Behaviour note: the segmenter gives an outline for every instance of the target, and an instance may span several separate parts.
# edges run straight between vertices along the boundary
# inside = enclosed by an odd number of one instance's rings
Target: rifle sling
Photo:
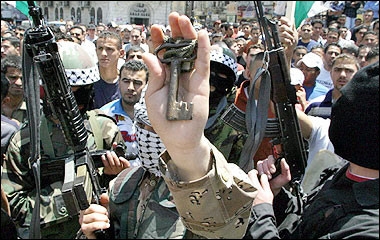
[[[264,136],[268,118],[268,110],[270,98],[271,81],[269,71],[263,68],[259,68],[256,73],[253,79],[252,78],[253,83],[249,93],[246,110],[246,115],[245,115],[248,134],[249,134],[247,139],[243,147],[242,152],[240,156],[239,162],[239,166],[247,173],[254,168],[254,163],[253,158],[259,147]],[[261,75],[261,79],[258,99],[256,104],[254,93],[254,87],[256,82]]]
[[[32,59],[27,53],[27,47],[24,41],[23,46],[24,51],[23,52],[22,64],[23,68],[23,76],[25,89],[24,89],[27,101],[27,106],[28,112],[30,137],[31,151],[30,149],[31,155],[29,159],[29,165],[33,172],[35,180],[36,189],[35,204],[33,209],[32,218],[30,226],[29,239],[41,239],[40,226],[40,193],[41,189],[40,184],[40,137],[39,133],[40,115],[40,106],[38,103],[38,110],[37,107],[37,102],[39,103],[39,84],[37,75],[34,67],[34,63]]]

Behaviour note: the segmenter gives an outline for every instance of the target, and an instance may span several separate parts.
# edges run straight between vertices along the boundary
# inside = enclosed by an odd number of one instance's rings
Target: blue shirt
[[[101,108],[104,105],[112,101],[120,98],[120,95],[118,85],[119,82],[117,81],[114,83],[109,83],[105,82],[102,78],[100,80],[94,83],[94,108],[97,109]]]
[[[320,102],[320,101],[315,102],[311,102],[305,110],[305,113],[309,115],[316,116],[318,116],[326,119],[331,117],[332,97],[332,93],[333,89],[330,89],[326,94],[324,99]]]
[[[379,1],[366,1],[366,3],[364,5],[363,9],[366,10],[370,9],[374,11],[374,15],[373,18],[374,20],[378,18],[379,18]]]
[[[300,40],[299,38],[297,46],[305,46],[308,50],[309,53],[313,47],[316,46],[320,46],[321,44],[316,41],[312,39],[309,39],[311,40],[307,43],[302,42],[301,38]]]
[[[316,82],[314,86],[310,87],[303,86],[306,92],[306,100],[309,101],[313,99],[322,95],[325,95],[329,90],[328,88],[317,82]]]
[[[138,144],[136,136],[136,128],[135,123],[130,117],[124,110],[122,106],[121,99],[117,99],[104,105],[104,106],[99,109],[103,111],[109,116],[114,118],[121,133],[126,145],[128,153],[133,153],[138,155]],[[136,158],[136,160],[129,160],[132,166],[140,166],[141,164],[139,158]]]

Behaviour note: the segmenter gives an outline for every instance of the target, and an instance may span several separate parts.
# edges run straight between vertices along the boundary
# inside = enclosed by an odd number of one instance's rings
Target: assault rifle
[[[42,14],[41,8],[35,5],[33,1],[28,1],[29,13],[32,19],[32,27],[27,30],[24,41],[24,57],[32,59],[31,64],[36,67],[41,78],[25,79],[28,81],[34,81],[36,86],[41,80],[45,93],[47,102],[51,110],[53,118],[59,119],[66,142],[73,151],[72,155],[64,159],[64,176],[62,190],[62,196],[66,206],[67,211],[70,216],[78,215],[80,211],[88,208],[90,203],[99,203],[101,193],[105,191],[99,184],[97,169],[94,164],[93,159],[87,147],[87,141],[88,137],[86,128],[70,85],[65,73],[65,70],[59,54],[58,47],[54,35],[49,27],[45,23]],[[104,235],[104,231],[99,234]]]
[[[269,20],[264,14],[262,3],[261,1],[254,1],[257,16],[262,32],[264,38],[263,43],[266,49],[267,58],[264,58],[270,74],[271,84],[270,98],[274,105],[276,119],[274,121],[279,130],[277,135],[272,139],[272,145],[280,145],[281,149],[277,157],[277,167],[278,171],[273,176],[277,176],[280,172],[279,162],[281,158],[285,158],[290,167],[293,182],[300,180],[304,174],[307,161],[307,151],[305,147],[304,142],[294,104],[298,103],[294,86],[290,84],[290,68],[283,48],[280,41],[278,33],[278,25],[276,20]],[[269,125],[273,125],[273,119],[272,122],[267,124],[267,130]]]

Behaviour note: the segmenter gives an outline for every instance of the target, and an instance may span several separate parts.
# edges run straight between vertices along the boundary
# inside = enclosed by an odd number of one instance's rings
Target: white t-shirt
[[[331,120],[329,119],[325,119],[320,117],[308,116],[310,120],[311,120],[313,125],[311,134],[310,135],[309,139],[306,139],[309,145],[309,153],[307,161],[307,166],[309,166],[314,157],[320,150],[324,150],[325,149],[334,152],[334,148],[329,138],[329,137],[328,133]]]
[[[322,69],[321,68],[320,73],[316,79],[316,83],[317,82],[321,84],[329,89],[333,88],[333,84],[330,73],[331,72],[327,71],[323,66]]]

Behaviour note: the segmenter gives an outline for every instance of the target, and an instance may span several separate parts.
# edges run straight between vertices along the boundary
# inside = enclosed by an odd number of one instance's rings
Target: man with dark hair
[[[8,37],[2,38],[1,45],[1,57],[2,59],[7,56],[10,55],[16,55],[21,56],[21,42],[19,38],[14,36],[10,36],[12,37]]]
[[[379,46],[374,46],[376,47],[372,47],[369,51],[365,57],[365,66],[369,65],[377,61],[379,61]]]
[[[138,157],[138,145],[136,137],[136,127],[134,121],[134,115],[135,106],[138,102],[141,96],[142,91],[148,81],[149,76],[149,72],[144,62],[141,60],[132,59],[125,62],[120,69],[120,76],[118,85],[121,97],[106,104],[99,109],[105,112],[115,120],[120,130],[126,145],[128,153],[136,154],[137,158],[130,161],[131,166],[140,166],[141,162]],[[130,49],[133,49],[135,46]]]
[[[94,84],[94,108],[100,108],[105,104],[112,101],[112,100],[119,99],[120,95],[118,89],[119,70],[118,65],[119,61],[124,55],[124,50],[122,47],[122,40],[119,34],[115,32],[107,31],[103,31],[98,37],[96,41],[96,51],[98,60],[98,64],[100,76],[100,80]]]
[[[137,46],[131,46],[131,47],[127,53],[126,51],[125,61],[132,60],[132,59],[137,60],[142,60],[142,55],[145,51],[142,47],[135,45]]]
[[[9,80],[10,84],[8,93],[9,101],[3,104],[2,109],[2,113],[8,117],[16,120],[20,123],[23,123],[27,118],[27,114],[26,105],[24,97],[24,92],[22,74],[22,60],[21,56],[15,55],[9,55],[2,60],[1,65],[1,72],[4,73],[5,77]]]

